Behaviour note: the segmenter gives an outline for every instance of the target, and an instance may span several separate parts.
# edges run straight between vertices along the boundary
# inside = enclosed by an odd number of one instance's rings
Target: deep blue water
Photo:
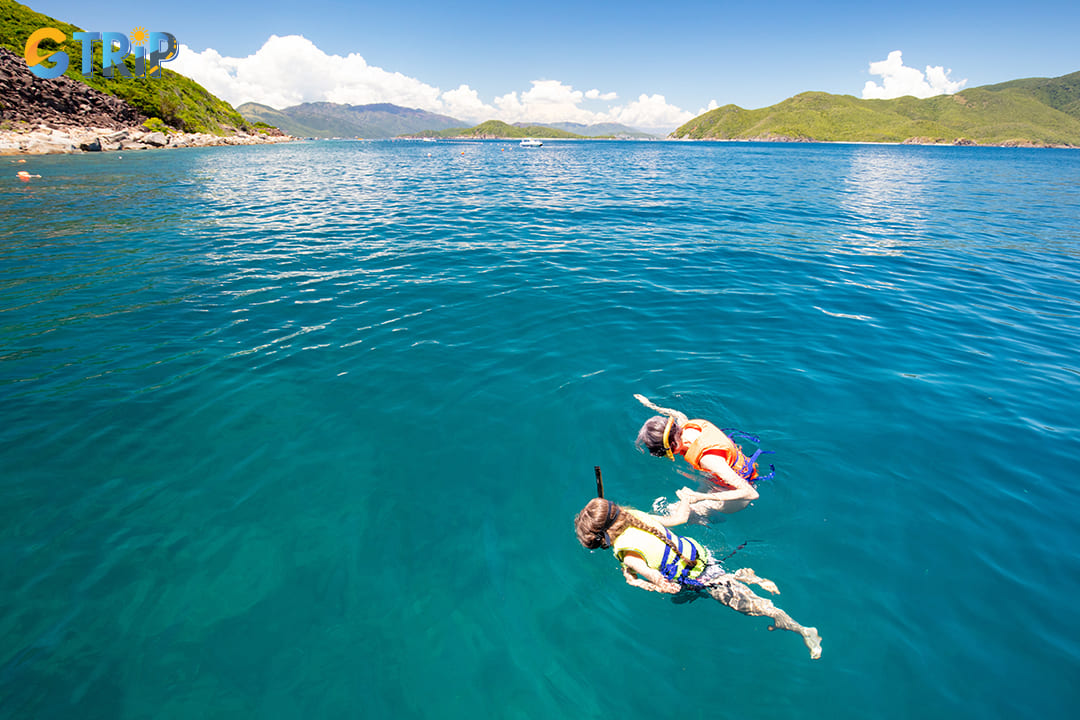
[[[601,142],[551,143],[531,152],[506,143],[323,142],[277,146],[33,158],[0,176],[0,717],[9,718],[662,718],[1072,718],[1080,702],[1080,256],[1080,155],[1076,151],[874,146]],[[778,472],[747,511],[687,531],[723,555],[745,542],[727,567],[751,566],[781,586],[776,603],[823,635],[823,659],[811,662],[799,638],[706,600],[681,605],[624,584],[613,557],[578,546],[571,518],[594,493],[593,465],[601,465],[608,497],[641,508],[693,481],[679,465],[638,453],[633,438],[648,413],[632,394],[760,435]],[[16,168],[43,176],[22,184]]]

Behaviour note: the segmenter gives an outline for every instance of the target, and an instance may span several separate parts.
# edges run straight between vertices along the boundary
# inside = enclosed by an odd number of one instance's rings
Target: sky
[[[68,0],[28,0],[32,9],[91,31],[129,32],[136,27],[173,34],[181,45],[179,56],[164,67],[186,74],[232,105],[253,101],[279,108],[317,100],[360,105],[382,101],[441,113],[473,124],[495,118],[509,122],[613,122],[664,133],[710,108],[731,104],[750,109],[772,105],[800,92],[812,90],[866,97],[926,96],[1026,77],[1053,77],[1080,71],[1080,1],[1030,0],[1024,3],[911,0],[877,3],[836,0],[803,1],[777,0],[768,4],[690,1],[679,3],[548,0],[542,3],[487,2],[454,3],[411,0],[401,3],[329,0],[225,0],[187,0],[182,3]]]

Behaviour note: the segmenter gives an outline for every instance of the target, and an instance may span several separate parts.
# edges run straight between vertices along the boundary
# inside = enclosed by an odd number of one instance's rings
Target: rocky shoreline
[[[31,155],[232,145],[247,145],[286,142],[296,139],[274,128],[257,129],[253,134],[237,128],[221,128],[226,135],[180,132],[160,121],[148,118],[121,99],[101,92],[65,76],[51,79],[38,79],[28,70],[25,60],[0,46],[0,155]]]
[[[248,134],[241,132],[226,137],[204,133],[193,133],[154,131],[142,126],[122,128],[98,127],[56,127],[44,124],[11,130],[0,130],[0,155],[31,155],[144,150],[148,149],[248,145],[289,142],[298,139],[275,130],[266,133]]]

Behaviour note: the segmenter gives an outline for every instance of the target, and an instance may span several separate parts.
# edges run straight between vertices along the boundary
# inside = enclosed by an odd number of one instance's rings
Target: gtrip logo
[[[178,54],[178,45],[174,35],[164,32],[147,32],[143,27],[135,27],[129,36],[116,32],[74,32],[71,39],[81,42],[82,75],[88,78],[94,75],[93,61],[95,44],[100,47],[102,76],[112,78],[118,77],[129,78],[137,77],[156,78],[161,77],[161,64],[175,59]],[[31,34],[26,43],[24,56],[31,72],[43,79],[56,78],[65,72],[70,64],[68,54],[62,50],[55,50],[43,55],[39,53],[39,45],[46,39],[60,44],[66,41],[66,35],[57,28],[45,27],[37,30]],[[125,63],[125,58],[130,56],[134,58],[135,69],[134,75]],[[45,65],[46,61],[52,61],[52,65]]]

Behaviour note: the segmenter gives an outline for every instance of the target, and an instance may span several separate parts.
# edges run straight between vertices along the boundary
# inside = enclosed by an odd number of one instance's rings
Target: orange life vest
[[[689,444],[684,457],[696,470],[707,472],[701,465],[701,459],[706,455],[720,455],[733,470],[749,482],[757,478],[757,465],[746,456],[730,437],[709,421],[694,419],[686,422],[682,427],[699,430],[700,434]],[[713,475],[714,480],[725,485],[719,477]]]

